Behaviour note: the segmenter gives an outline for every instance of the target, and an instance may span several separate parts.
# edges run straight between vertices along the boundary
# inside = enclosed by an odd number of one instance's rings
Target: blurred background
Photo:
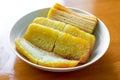
[[[28,80],[36,80],[40,79],[47,80],[48,78],[56,80],[60,80],[57,78],[61,77],[62,80],[66,80],[67,77],[70,80],[74,79],[75,80],[81,79],[84,80],[104,80],[108,79],[113,80],[120,80],[120,60],[119,56],[120,56],[119,52],[120,48],[120,37],[119,33],[120,27],[120,0],[1,0],[0,3],[0,80],[25,80],[29,78],[27,77],[31,78]],[[111,41],[110,46],[108,50],[104,56],[98,61],[89,67],[81,70],[76,71],[69,73],[54,73],[42,71],[32,67],[25,63],[15,56],[15,55],[11,50],[9,47],[9,33],[16,21],[26,14],[39,9],[53,6],[56,2],[61,4],[67,7],[73,7],[88,11],[89,12],[93,14],[102,20],[106,25],[110,33],[111,37]],[[34,76],[34,78],[32,77],[30,76]]]

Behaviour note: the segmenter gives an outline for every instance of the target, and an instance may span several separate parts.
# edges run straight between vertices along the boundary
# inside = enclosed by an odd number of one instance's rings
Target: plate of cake
[[[103,22],[98,18],[90,13],[86,11],[77,9],[75,8],[69,8],[57,3],[50,8],[45,8],[34,11],[24,16],[16,22],[12,29],[11,28],[10,37],[10,45],[14,53],[21,59],[27,63],[39,69],[55,72],[65,72],[72,71],[84,68],[90,65],[95,62],[102,57],[105,53],[109,45],[110,39],[109,33],[107,28]]]

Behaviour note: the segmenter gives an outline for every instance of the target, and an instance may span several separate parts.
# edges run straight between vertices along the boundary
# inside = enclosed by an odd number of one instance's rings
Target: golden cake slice
[[[92,50],[94,46],[95,42],[95,36],[86,32],[83,31],[71,25],[67,24],[64,29],[63,32],[69,33],[70,34],[76,37],[79,37],[83,39],[87,40],[90,45],[90,50]]]
[[[55,53],[63,57],[69,59],[78,60],[81,62],[79,63],[83,63],[87,62],[88,59],[90,54],[89,52],[90,48],[88,41],[84,40],[85,39],[78,38],[66,33],[60,32],[57,39],[55,43],[55,47],[53,51]]]
[[[36,53],[31,53],[31,50],[33,46],[27,41],[25,39],[22,38],[18,38],[15,40],[15,45],[18,52],[22,55],[29,59],[32,62],[37,64],[38,55]],[[29,49],[29,45],[31,46]],[[29,44],[29,45],[28,44]]]
[[[44,26],[39,24],[31,23],[33,24],[30,24],[24,36],[24,38],[32,43],[36,46],[46,50],[48,51],[52,51],[54,44],[57,38],[59,32],[57,30],[47,27]]]
[[[54,29],[68,33],[76,37],[79,37],[86,40],[90,43],[90,49],[92,50],[94,46],[95,40],[95,36],[86,32],[79,29],[78,28],[68,24],[65,24],[65,23],[53,20],[47,19],[49,18],[40,17],[39,18],[35,18],[33,22],[36,23],[44,25],[48,27],[54,28]],[[59,22],[59,25],[50,25],[53,23],[58,24]],[[62,25],[62,26],[60,25],[61,23]],[[62,27],[62,29],[59,28]],[[48,23],[49,23],[49,24],[48,25]],[[63,25],[64,24],[64,27]],[[58,27],[58,28],[57,29],[57,27]]]
[[[75,37],[67,33],[62,32],[49,27],[44,26],[39,24],[33,23],[31,24],[30,24],[24,36],[25,39],[29,41],[36,46],[40,48],[44,49],[48,51],[52,51],[60,56],[61,56],[68,59],[79,60],[81,64],[82,63],[88,62],[86,61],[88,60],[90,53],[90,45],[87,40],[77,37]]]
[[[79,13],[76,12],[63,6],[63,5],[57,3],[52,7],[62,11],[67,12],[67,13],[76,15],[76,16],[84,18],[91,21],[91,20],[96,22],[96,17],[93,15],[90,16],[85,14]]]
[[[67,23],[68,24],[70,24],[81,29],[82,30],[83,30],[89,33],[92,33],[95,28],[97,22],[97,18],[95,16],[87,15],[82,13],[78,13],[71,10],[67,8],[66,8],[63,6],[57,3],[53,6],[54,7],[50,9],[48,14],[48,18],[56,20]]]
[[[48,52],[47,52],[36,47],[32,44],[26,40],[22,38],[19,38],[15,40],[16,48],[20,54],[21,54],[27,58],[27,59],[36,64],[38,64],[42,66],[52,67],[61,68],[73,67],[77,65],[79,62],[80,61],[74,60],[68,60],[58,56],[52,53]]]
[[[45,26],[49,27],[62,31],[64,29],[65,25],[65,23],[58,21],[53,20],[46,18],[42,17],[38,17],[34,19],[33,22],[34,23],[40,24]]]

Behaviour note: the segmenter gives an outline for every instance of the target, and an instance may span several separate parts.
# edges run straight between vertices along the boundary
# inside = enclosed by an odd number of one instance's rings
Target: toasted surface
[[[92,33],[95,28],[97,22],[97,18],[94,16],[92,16],[80,13],[75,12],[67,8],[66,8],[63,6],[59,4],[55,4],[49,11],[48,16],[48,18],[60,21],[70,24],[76,27],[80,28],[80,29],[90,33]]]
[[[34,19],[33,22],[39,24],[49,27],[62,31],[64,29],[65,25],[65,23],[58,21],[53,20],[46,18],[42,17],[38,17]]]
[[[95,36],[86,32],[85,32],[82,30],[78,29],[78,28],[68,24],[65,24],[65,23],[57,21],[42,17],[37,17],[39,18],[35,18],[33,22],[36,23],[44,25],[48,27],[50,27],[57,30],[62,31],[66,33],[68,33],[76,37],[79,37],[86,40],[90,43],[90,45],[91,51],[93,49],[95,41]],[[52,25],[52,23],[59,24],[59,25]],[[63,23],[64,24],[64,28],[63,26]],[[59,28],[62,27],[62,29]],[[60,25],[61,23],[62,25]]]
[[[52,51],[58,55],[63,57],[63,58],[75,60],[79,60],[81,64],[82,63],[88,62],[87,61],[89,57],[91,48],[90,49],[91,45],[89,43],[90,41],[86,39],[87,40],[83,39],[82,39],[80,35],[84,36],[82,37],[87,36],[82,33],[78,34],[80,32],[76,33],[80,36],[78,37],[71,36],[73,35],[70,30],[75,30],[76,28],[75,29],[70,26],[67,27],[70,29],[64,28],[64,32],[62,32],[56,29],[56,30],[52,28],[41,25],[40,24],[32,23],[28,28],[25,34],[24,38],[29,41],[36,46],[40,48],[44,49],[48,51]],[[67,32],[68,30],[68,33],[65,33],[65,31]],[[69,33],[71,34],[68,34]]]
[[[76,66],[79,62],[80,61],[74,60],[68,60],[58,56],[52,53],[48,52],[47,52],[36,47],[32,44],[26,40],[22,38],[19,38],[15,40],[16,48],[20,53],[20,54],[24,55],[27,59],[34,63],[44,66],[52,67],[61,68],[72,67]]]
[[[38,57],[37,54],[34,53],[31,53],[31,48],[32,46],[30,48],[28,48],[28,44],[29,44],[28,41],[26,41],[25,39],[22,38],[18,38],[15,40],[15,45],[18,52],[27,58],[32,62],[37,64],[37,57]],[[30,50],[29,50],[30,49]]]
[[[70,34],[76,37],[79,37],[83,39],[87,40],[90,45],[90,49],[92,50],[94,46],[95,42],[95,36],[91,34],[85,32],[71,25],[67,24],[64,29],[63,32],[65,32]]]
[[[36,46],[40,48],[44,49],[48,51],[52,51],[54,44],[58,36],[59,31],[58,33],[58,31],[48,27],[43,26],[43,25],[33,23],[31,24],[30,24],[24,36],[24,38],[32,43]]]
[[[53,8],[55,8],[62,11],[66,12],[70,14],[73,14],[79,17],[83,17],[82,18],[92,21],[90,20],[94,21],[97,21],[97,18],[93,15],[90,16],[85,14],[79,13],[76,12],[63,6],[63,5],[57,3],[55,4],[54,4]]]
[[[82,58],[83,55],[87,55],[86,59],[84,59],[84,61],[79,61],[81,62],[79,63],[85,63],[88,59],[90,52],[89,54],[90,47],[88,43],[89,42],[83,39],[79,38],[78,38],[66,33],[60,32],[55,44],[54,53],[55,53],[63,57],[68,59],[79,60],[81,59],[82,60],[81,58]]]

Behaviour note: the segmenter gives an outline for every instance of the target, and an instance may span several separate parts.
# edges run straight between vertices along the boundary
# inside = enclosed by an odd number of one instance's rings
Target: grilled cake
[[[33,22],[34,23],[40,24],[46,26],[53,28],[58,30],[63,31],[64,28],[66,24],[62,22],[53,20],[43,17],[38,17],[34,19]]]
[[[65,59],[52,53],[42,50],[38,48],[26,40],[22,38],[19,38],[15,40],[16,48],[18,51],[19,52],[29,60],[34,63],[39,65],[51,67],[60,68],[74,67],[75,66],[80,62],[76,60],[71,60]]]
[[[79,37],[88,41],[90,45],[90,49],[92,52],[95,42],[95,36],[88,33],[77,28],[71,25],[67,24],[64,29],[63,32],[65,32],[70,34],[76,37]]]
[[[37,17],[39,18],[35,18],[33,21],[33,23],[41,24],[42,25],[53,28],[54,29],[67,33],[68,33],[76,37],[79,37],[88,41],[90,45],[90,49],[92,50],[94,46],[95,42],[95,36],[84,31],[79,29],[78,28],[68,24],[66,24],[63,22],[53,20],[43,17]],[[63,25],[52,25],[52,23],[56,24],[60,23],[58,24],[65,24]]]
[[[41,25],[39,24],[34,23],[30,24],[24,36],[25,39],[29,41],[34,45],[45,50],[49,51],[53,52],[52,51],[58,55],[63,57],[67,59],[80,60],[80,63],[85,63],[88,59],[90,52],[89,54],[90,49],[90,45],[89,45],[88,41],[81,38],[75,37],[69,34],[64,32],[59,32],[61,31],[52,28]],[[86,55],[86,57],[84,58],[82,58],[82,55]]]
[[[83,63],[87,62],[88,59],[90,54],[89,52],[90,48],[88,41],[85,40],[77,37],[75,37],[71,35],[66,33],[60,32],[57,39],[55,43],[55,47],[53,51],[55,53],[65,58],[74,60],[78,60],[81,62],[79,63]]]
[[[36,46],[40,48],[44,49],[48,51],[52,51],[53,47],[58,35],[59,31],[55,30],[54,30],[51,28],[38,24],[33,23],[31,24],[30,24],[26,32],[25,33],[24,38],[32,43]]]
[[[94,30],[97,23],[97,18],[95,16],[91,15],[84,14],[82,13],[78,13],[63,6],[57,3],[49,10],[48,17],[48,18],[56,20],[67,23],[68,24],[70,24],[74,26],[79,28],[80,29],[85,31],[89,33],[93,33]]]

